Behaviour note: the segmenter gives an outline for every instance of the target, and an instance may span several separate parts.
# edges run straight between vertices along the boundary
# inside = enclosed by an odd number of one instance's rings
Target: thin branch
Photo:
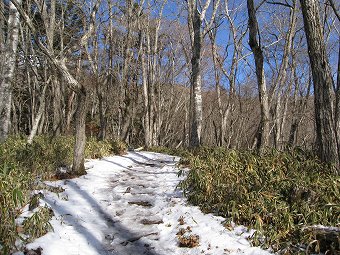
[[[286,2],[287,3],[284,3],[272,1],[264,0],[267,2],[265,3],[276,5],[280,5],[290,8],[294,8],[294,7]]]
[[[256,13],[258,10],[258,9],[268,0],[262,0],[259,4],[255,9]]]
[[[203,22],[203,20],[205,17],[206,12],[210,4],[211,0],[207,0],[204,6],[200,15],[201,22],[202,20]]]
[[[332,8],[339,21],[340,21],[340,16],[339,12],[336,7],[333,0],[328,0],[328,1]]]

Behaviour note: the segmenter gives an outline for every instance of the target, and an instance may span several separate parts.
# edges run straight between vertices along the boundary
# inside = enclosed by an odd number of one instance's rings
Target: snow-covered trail
[[[224,228],[221,223],[224,218],[202,213],[198,208],[187,204],[180,191],[174,189],[180,180],[177,175],[178,170],[175,165],[179,158],[162,154],[147,152],[130,152],[126,155],[109,157],[98,160],[92,160],[86,163],[89,168],[87,175],[74,179],[49,183],[49,185],[64,187],[65,191],[59,194],[44,191],[44,201],[53,208],[55,215],[51,221],[54,231],[47,234],[27,246],[30,250],[39,247],[43,248],[42,254],[52,255],[97,254],[137,255],[141,254],[156,255],[187,254],[209,254],[213,255],[226,254],[243,254],[262,255],[270,253],[255,247],[251,247],[246,239],[247,233],[243,233],[244,228],[238,227],[231,231]],[[186,235],[199,235],[199,246],[192,248],[185,248],[179,247],[176,235],[181,228],[187,229]]]

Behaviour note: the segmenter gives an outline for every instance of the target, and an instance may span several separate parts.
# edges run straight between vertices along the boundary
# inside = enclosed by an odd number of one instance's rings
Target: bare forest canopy
[[[81,171],[85,136],[123,140],[132,146],[188,146],[193,147],[204,145],[243,149],[271,147],[281,149],[298,146],[316,150],[323,161],[339,162],[339,114],[340,82],[339,73],[340,3],[336,0],[189,0],[185,1],[167,0],[122,0],[1,0],[0,5],[0,118],[0,137],[3,142],[10,135],[27,135],[30,143],[36,134],[76,135],[74,170]]]

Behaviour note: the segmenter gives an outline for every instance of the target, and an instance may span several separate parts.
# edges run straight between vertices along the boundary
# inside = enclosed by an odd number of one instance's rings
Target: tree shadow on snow
[[[133,155],[132,156],[140,158],[143,161],[140,161],[130,156],[126,155],[122,155],[122,157],[126,158],[134,162],[134,163],[149,166],[154,166],[161,167],[165,165],[163,164],[171,165],[175,165],[177,162],[173,159],[174,160],[156,159],[150,158],[140,153],[134,151],[130,151],[129,154]]]
[[[127,240],[120,244],[125,247],[115,247],[115,245],[110,245],[109,240],[100,240],[87,229],[82,223],[75,218],[67,208],[58,206],[51,200],[47,198],[44,198],[45,202],[49,204],[55,212],[61,215],[70,217],[63,217],[64,222],[74,227],[75,230],[82,235],[91,246],[101,255],[160,255],[153,251],[151,245],[143,241],[141,233],[132,233],[130,230],[111,215],[102,209],[101,205],[91,196],[85,191],[80,188],[79,185],[72,180],[68,180],[67,185],[71,188],[86,200],[90,206],[107,225],[107,230],[103,234],[104,236],[108,235],[109,236],[113,234],[121,240]],[[144,236],[148,236],[147,232]],[[117,250],[114,248],[120,248]]]
[[[106,158],[101,158],[103,159],[99,159],[101,160],[115,165],[121,168],[125,169],[130,170],[130,168],[116,162],[109,160]]]
[[[123,157],[131,161],[136,164],[147,167],[156,167],[161,168],[169,164],[168,166],[174,166],[176,162],[174,161],[166,161],[151,159],[147,158],[143,155],[140,156],[149,160],[149,162],[145,162],[136,160],[135,158],[124,155],[120,157]],[[144,167],[143,170],[139,170],[136,166],[127,167],[123,165],[105,158],[100,159],[124,169],[131,171],[138,172],[146,174],[153,174],[157,175],[162,174],[176,174],[179,172],[177,171],[163,171],[159,172],[151,171],[146,171]],[[155,163],[150,163],[151,160]],[[173,163],[172,164],[172,165],[168,163],[167,162]],[[140,154],[136,153],[134,154],[138,155]]]

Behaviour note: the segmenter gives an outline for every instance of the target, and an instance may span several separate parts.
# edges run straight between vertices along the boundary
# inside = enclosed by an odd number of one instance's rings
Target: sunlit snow
[[[228,254],[264,255],[270,253],[257,247],[251,247],[246,238],[249,234],[244,227],[237,227],[231,231],[222,226],[223,218],[207,214],[203,214],[198,207],[188,205],[180,190],[176,190],[176,186],[182,177],[177,176],[178,171],[176,164],[179,159],[175,157],[151,152],[130,152],[126,155],[109,157],[98,160],[91,160],[86,163],[88,174],[79,178],[47,183],[51,185],[64,187],[65,191],[58,194],[45,191],[43,200],[52,208],[55,214],[51,222],[54,231],[47,234],[27,246],[31,250],[42,246],[42,254],[55,255],[84,255],[107,254],[132,255],[145,254],[153,255],[190,254],[209,254],[213,255]],[[192,248],[183,248],[179,246],[176,234],[181,229],[189,226],[192,234],[199,236],[199,246]],[[181,226],[179,220],[182,216],[183,221]]]

